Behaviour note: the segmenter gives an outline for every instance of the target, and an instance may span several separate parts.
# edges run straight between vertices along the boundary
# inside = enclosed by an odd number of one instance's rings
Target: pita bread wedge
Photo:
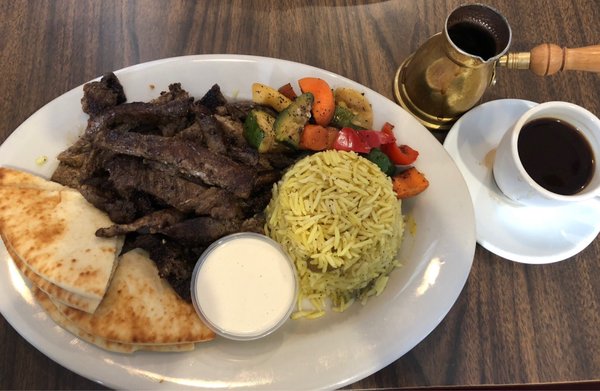
[[[56,303],[55,304],[60,313],[79,330],[108,341],[126,344],[147,345],[170,345],[206,341],[214,338],[214,334],[200,319],[191,304],[181,299],[166,281],[160,278],[156,266],[145,251],[136,248],[121,256],[110,285],[102,302],[93,315]]]
[[[34,296],[36,300],[54,322],[66,330],[85,341],[106,350],[119,353],[132,353],[139,350],[155,351],[160,352],[174,352],[191,351],[195,347],[194,343],[185,343],[169,345],[150,345],[128,344],[109,341],[100,337],[92,335],[81,330],[75,325],[62,315],[48,295],[38,289],[34,288]]]
[[[100,303],[100,299],[82,296],[65,290],[45,280],[26,266],[13,251],[10,245],[8,245],[7,250],[13,261],[22,274],[35,286],[55,300],[65,305],[79,309],[83,311],[93,313]]]
[[[6,245],[25,266],[44,280],[68,292],[100,302],[106,291],[123,241],[123,237],[101,238],[95,236],[96,229],[112,225],[107,215],[87,202],[78,191],[56,184],[45,184],[44,179],[24,172],[19,173],[3,168],[0,177],[0,231]]]
[[[53,182],[39,176],[15,169],[4,167],[0,167],[0,187],[10,187],[29,188],[49,190],[61,190],[65,187],[55,182]]]

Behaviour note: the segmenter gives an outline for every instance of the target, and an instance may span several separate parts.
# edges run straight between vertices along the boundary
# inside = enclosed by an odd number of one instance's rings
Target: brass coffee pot
[[[448,130],[459,117],[477,104],[488,87],[495,83],[495,74],[497,65],[512,69],[529,69],[539,75],[548,75],[561,70],[578,70],[600,72],[600,45],[574,49],[568,49],[549,44],[543,44],[526,53],[507,53],[512,37],[511,29],[505,17],[491,7],[480,4],[471,4],[458,7],[448,15],[442,32],[434,35],[400,65],[394,80],[394,94],[400,105],[415,116],[423,125],[433,130]]]

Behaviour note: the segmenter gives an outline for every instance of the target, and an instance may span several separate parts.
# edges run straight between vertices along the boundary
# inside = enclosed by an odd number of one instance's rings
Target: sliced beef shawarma
[[[119,156],[104,165],[109,173],[109,179],[117,190],[123,193],[136,189],[148,193],[184,213],[194,212],[200,215],[210,215],[216,218],[236,218],[242,215],[242,203],[227,191],[216,187],[209,187],[192,182],[170,172],[155,169],[143,163],[140,159],[129,156]]]
[[[183,100],[187,101],[191,98],[188,92],[182,88],[181,83],[173,83],[168,86],[168,91],[162,91],[159,97],[155,99],[150,102],[152,104],[163,104],[175,100]]]
[[[123,88],[118,79],[113,73],[107,73],[98,81],[88,83],[83,86],[84,95],[81,101],[83,111],[88,114],[92,115],[96,115],[109,108],[124,103],[126,99]]]
[[[85,134],[87,136],[93,136],[103,131],[114,128],[122,124],[126,124],[131,128],[144,125],[153,127],[166,126],[174,122],[179,123],[190,114],[192,102],[191,98],[187,100],[179,99],[168,101],[162,104],[156,104],[144,102],[138,102],[126,103],[107,109],[100,114],[89,119]]]
[[[184,214],[174,209],[164,209],[153,212],[138,219],[128,224],[115,224],[111,226],[98,229],[96,232],[96,236],[103,237],[112,237],[129,233],[136,232],[146,234],[153,234],[166,227],[177,223],[183,220],[185,216]]]
[[[218,239],[224,236],[240,231],[242,221],[238,220],[220,220],[209,217],[198,217],[182,221],[182,222],[168,227],[159,231],[164,235],[169,237],[184,245],[194,247],[206,246]]]
[[[201,105],[207,108],[212,112],[213,112],[217,109],[215,108],[225,105],[227,102],[226,98],[223,95],[218,84],[214,84],[207,92],[199,101]]]
[[[227,235],[238,232],[247,231],[262,233],[265,221],[264,216],[260,214],[244,220],[220,220],[209,217],[199,217],[185,220],[160,230],[160,233],[186,246],[194,248],[204,247],[209,245],[213,242]]]
[[[218,123],[213,116],[202,116],[196,120],[202,133],[203,133],[205,142],[207,148],[213,152],[219,154],[226,154],[227,150],[227,145],[222,131]]]
[[[95,145],[118,153],[140,157],[160,162],[164,164],[176,166],[180,172],[200,178],[204,183],[221,187],[242,198],[248,198],[254,185],[255,172],[252,168],[235,162],[228,158],[214,153],[207,148],[193,145],[177,139],[151,135],[144,135],[130,132],[124,133],[108,130],[98,134],[95,140]]]

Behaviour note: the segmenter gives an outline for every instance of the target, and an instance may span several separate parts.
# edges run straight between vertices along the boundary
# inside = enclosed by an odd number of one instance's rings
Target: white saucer
[[[495,254],[513,261],[532,264],[544,264],[564,260],[580,252],[594,240],[600,231],[600,199],[596,198],[583,203],[571,204],[554,208],[529,207],[518,205],[503,195],[494,182],[492,171],[495,150],[503,135],[518,118],[522,114],[537,103],[516,99],[504,99],[485,103],[473,109],[461,117],[450,130],[444,142],[444,147],[455,161],[467,184],[475,210],[477,243]],[[452,192],[449,188],[448,197],[452,197]]]

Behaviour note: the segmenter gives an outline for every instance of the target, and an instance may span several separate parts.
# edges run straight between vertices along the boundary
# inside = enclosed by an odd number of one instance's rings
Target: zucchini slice
[[[275,140],[275,135],[274,128],[275,118],[263,110],[253,108],[247,116],[243,126],[244,131],[243,134],[248,143],[253,147],[257,149],[259,153],[268,152],[274,148]]]
[[[298,148],[299,146],[301,133],[305,125],[309,120],[311,116],[311,110],[314,99],[313,93],[303,93],[296,98],[285,110],[280,113],[275,121],[274,127],[276,140],[294,148]]]

